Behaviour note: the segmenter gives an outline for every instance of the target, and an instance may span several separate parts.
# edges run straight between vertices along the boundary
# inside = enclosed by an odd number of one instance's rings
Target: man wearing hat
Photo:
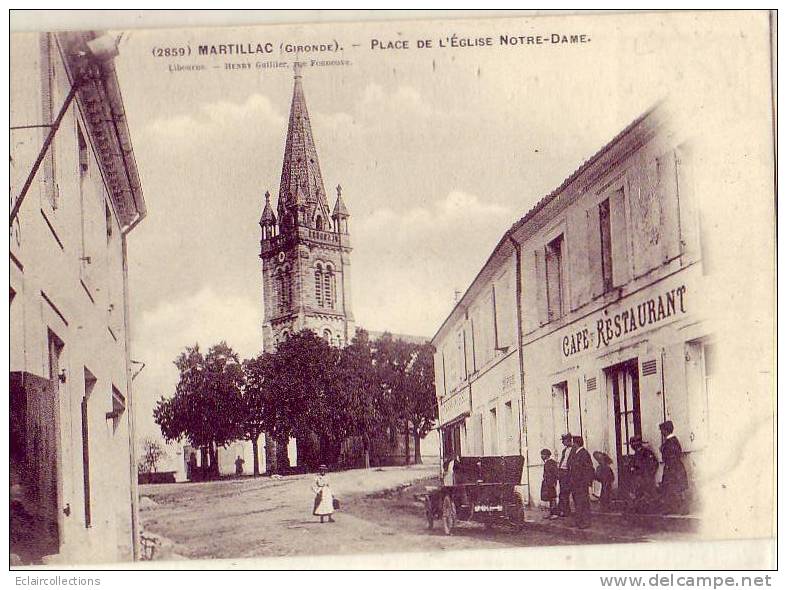
[[[638,512],[650,512],[655,494],[655,477],[658,466],[658,460],[652,450],[645,445],[640,435],[630,437],[630,446],[634,451],[631,461],[632,490],[634,497],[634,509]]]
[[[573,442],[573,438],[570,433],[562,434],[561,441],[564,446],[562,450],[561,457],[558,466],[558,473],[559,491],[557,512],[558,516],[565,517],[569,516],[571,512],[570,507],[570,496],[571,492],[570,488],[568,468],[568,463],[574,451]]]
[[[572,440],[574,451],[571,455],[568,462],[569,480],[572,498],[574,502],[576,521],[576,527],[585,528],[589,527],[590,510],[589,488],[592,484],[595,474],[591,457],[588,451],[584,447],[584,440],[582,436],[573,436]]]
[[[672,421],[668,420],[659,425],[663,441],[660,450],[664,466],[660,487],[664,510],[669,513],[680,513],[683,509],[683,496],[688,487],[688,477],[682,461],[682,448],[678,439],[674,434],[674,426]]]

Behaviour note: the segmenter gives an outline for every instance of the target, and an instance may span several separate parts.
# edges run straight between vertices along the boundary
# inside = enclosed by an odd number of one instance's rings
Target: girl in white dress
[[[320,465],[319,470],[319,474],[316,478],[312,489],[315,494],[313,514],[321,517],[319,522],[323,523],[326,515],[328,517],[329,522],[335,522],[332,516],[334,511],[333,504],[333,496],[326,474],[327,469],[325,465]]]

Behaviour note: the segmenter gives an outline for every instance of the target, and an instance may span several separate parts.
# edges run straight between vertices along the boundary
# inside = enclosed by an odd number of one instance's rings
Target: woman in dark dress
[[[666,421],[659,425],[663,440],[660,450],[664,467],[660,488],[664,510],[669,513],[679,513],[684,511],[684,494],[688,487],[688,476],[682,461],[683,452],[679,440],[674,434],[674,426],[672,421]]]
[[[551,458],[551,451],[548,449],[542,449],[541,453],[541,457],[544,463],[543,476],[541,487],[541,500],[549,503],[549,511],[545,518],[557,518],[557,506],[556,506],[558,474],[558,465],[556,461]]]

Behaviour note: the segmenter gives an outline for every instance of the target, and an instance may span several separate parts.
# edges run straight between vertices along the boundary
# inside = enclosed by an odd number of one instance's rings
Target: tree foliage
[[[154,409],[154,418],[167,442],[187,440],[191,446],[210,449],[213,472],[217,472],[216,459],[217,448],[240,438],[237,415],[241,408],[241,388],[243,381],[243,372],[238,356],[224,341],[208,349],[204,356],[197,345],[186,348],[174,362],[179,371],[180,376],[174,396],[168,399],[161,397]]]
[[[167,441],[187,439],[191,446],[210,449],[214,466],[216,449],[238,439],[251,440],[254,452],[254,473],[258,473],[258,436],[265,433],[284,446],[292,436],[299,440],[299,450],[312,444],[312,452],[302,455],[313,469],[320,462],[335,464],[338,460],[343,442],[352,436],[361,438],[368,467],[371,443],[374,437],[387,430],[406,434],[408,461],[410,435],[415,439],[415,461],[420,461],[420,441],[434,425],[436,410],[433,370],[433,351],[430,345],[406,342],[387,334],[373,342],[365,331],[358,330],[352,342],[343,349],[337,349],[309,330],[304,330],[281,342],[275,352],[262,354],[241,363],[237,354],[224,342],[211,347],[204,356],[198,345],[186,348],[175,361],[180,377],[173,396],[159,399],[153,415]]]
[[[138,473],[157,473],[160,461],[167,457],[167,452],[160,442],[151,437],[147,437],[142,440],[141,447],[141,455],[138,462]]]

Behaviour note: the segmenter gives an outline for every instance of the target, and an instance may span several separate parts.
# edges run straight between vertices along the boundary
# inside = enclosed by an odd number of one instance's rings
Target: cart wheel
[[[456,525],[456,508],[454,503],[450,496],[446,495],[443,500],[443,514],[442,516],[444,533],[447,535],[451,535]]]
[[[510,513],[509,518],[510,522],[516,530],[520,530],[524,527],[525,521],[525,510],[524,503],[521,497],[517,494],[515,503],[510,508]]]
[[[425,514],[429,530],[433,529],[434,525],[434,517],[431,498],[427,497],[425,501]]]

